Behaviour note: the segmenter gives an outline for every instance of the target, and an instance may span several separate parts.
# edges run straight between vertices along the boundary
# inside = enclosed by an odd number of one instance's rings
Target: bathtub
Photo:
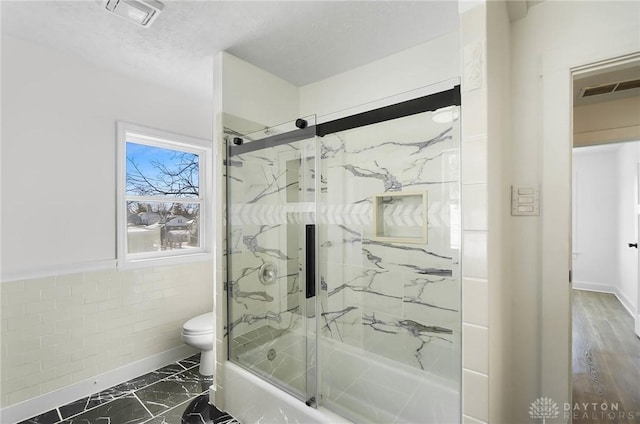
[[[306,404],[231,362],[226,360],[222,388],[224,399],[225,410],[244,424],[258,423],[263,424],[280,424],[284,423],[293,424],[347,424],[351,422],[322,407],[315,409],[307,406]]]
[[[459,381],[452,381],[360,350],[347,345],[330,341],[323,342],[321,363],[330,364],[332,369],[321,373],[324,391],[321,405],[315,409],[230,361],[225,362],[220,390],[226,411],[246,424],[260,423],[265,424],[297,423],[304,424],[337,424],[357,422],[390,423],[452,423],[461,421],[460,406]],[[346,417],[354,417],[352,422],[332,411],[337,411]],[[389,407],[378,410],[385,403]]]

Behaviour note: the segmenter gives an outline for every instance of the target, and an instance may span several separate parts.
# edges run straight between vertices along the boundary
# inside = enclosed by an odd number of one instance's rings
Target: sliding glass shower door
[[[359,108],[362,112],[317,124],[312,117],[228,140],[227,164],[227,268],[229,359],[312,406],[321,405],[356,423],[430,423],[461,421],[461,294],[460,271],[461,218],[459,86],[448,90],[379,108]]]
[[[319,243],[321,247],[319,269],[322,285],[319,295],[319,360],[320,397],[324,406],[357,423],[460,423],[461,323],[460,249],[460,165],[459,106],[444,102],[438,109],[332,132],[319,139],[322,156],[319,162],[321,181],[319,197]]]
[[[299,120],[228,140],[227,165],[227,258],[229,359],[311,405],[316,403],[316,323],[315,319],[316,265],[316,174],[317,164],[315,128],[315,116]]]

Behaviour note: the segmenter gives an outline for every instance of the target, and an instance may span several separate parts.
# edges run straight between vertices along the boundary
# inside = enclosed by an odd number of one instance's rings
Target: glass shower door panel
[[[228,151],[227,170],[228,272],[229,356],[231,360],[302,400],[315,403],[316,380],[315,375],[315,311],[313,306],[315,283],[315,186],[316,152],[315,133],[311,130],[315,124],[314,117],[306,119],[307,128],[301,129],[290,123],[243,136],[241,145],[232,144]]]
[[[320,373],[322,402],[328,407],[356,422],[460,422],[460,334],[461,330],[459,249],[460,237],[460,146],[458,121],[439,123],[432,119],[433,111],[418,114],[327,135],[321,139],[319,214],[320,278]]]

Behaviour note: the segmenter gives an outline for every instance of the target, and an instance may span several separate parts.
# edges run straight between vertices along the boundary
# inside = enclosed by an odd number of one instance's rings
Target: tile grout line
[[[175,405],[172,407],[162,412],[157,415],[153,416],[152,417],[149,421],[145,421],[145,423],[150,421],[152,419],[160,417],[160,416],[165,414],[178,408],[185,405],[186,404],[191,402],[197,397],[205,393],[206,393],[206,391],[192,398],[190,398],[177,405]]]
[[[60,422],[75,418],[87,412],[95,409],[101,406],[108,404],[125,397],[125,396],[130,393],[128,392],[102,403],[88,409],[84,409],[84,410],[78,413],[69,416],[65,418],[62,418],[60,411],[59,414],[62,420],[58,422]],[[93,394],[88,397],[89,399]],[[55,409],[59,409],[61,407],[59,407]],[[67,405],[62,405],[65,406]]]
[[[138,396],[137,397],[136,391],[132,391],[132,395],[134,396],[147,412],[150,416],[150,417],[152,420],[155,416],[151,412],[141,400]]]

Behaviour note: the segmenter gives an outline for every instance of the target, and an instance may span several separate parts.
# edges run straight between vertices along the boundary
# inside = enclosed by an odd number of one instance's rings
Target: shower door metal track
[[[433,94],[365,112],[284,133],[265,137],[261,139],[238,145],[229,144],[229,157],[237,155],[306,139],[316,136],[324,137],[325,135],[391,120],[438,109],[449,106],[461,106],[460,84],[450,89]]]
[[[299,129],[283,133],[265,137],[255,141],[247,140],[242,140],[250,142],[237,145],[229,144],[229,156],[237,155],[267,148],[274,147],[284,144],[293,143],[302,140],[311,138],[317,135],[316,126],[310,126],[303,129]]]

